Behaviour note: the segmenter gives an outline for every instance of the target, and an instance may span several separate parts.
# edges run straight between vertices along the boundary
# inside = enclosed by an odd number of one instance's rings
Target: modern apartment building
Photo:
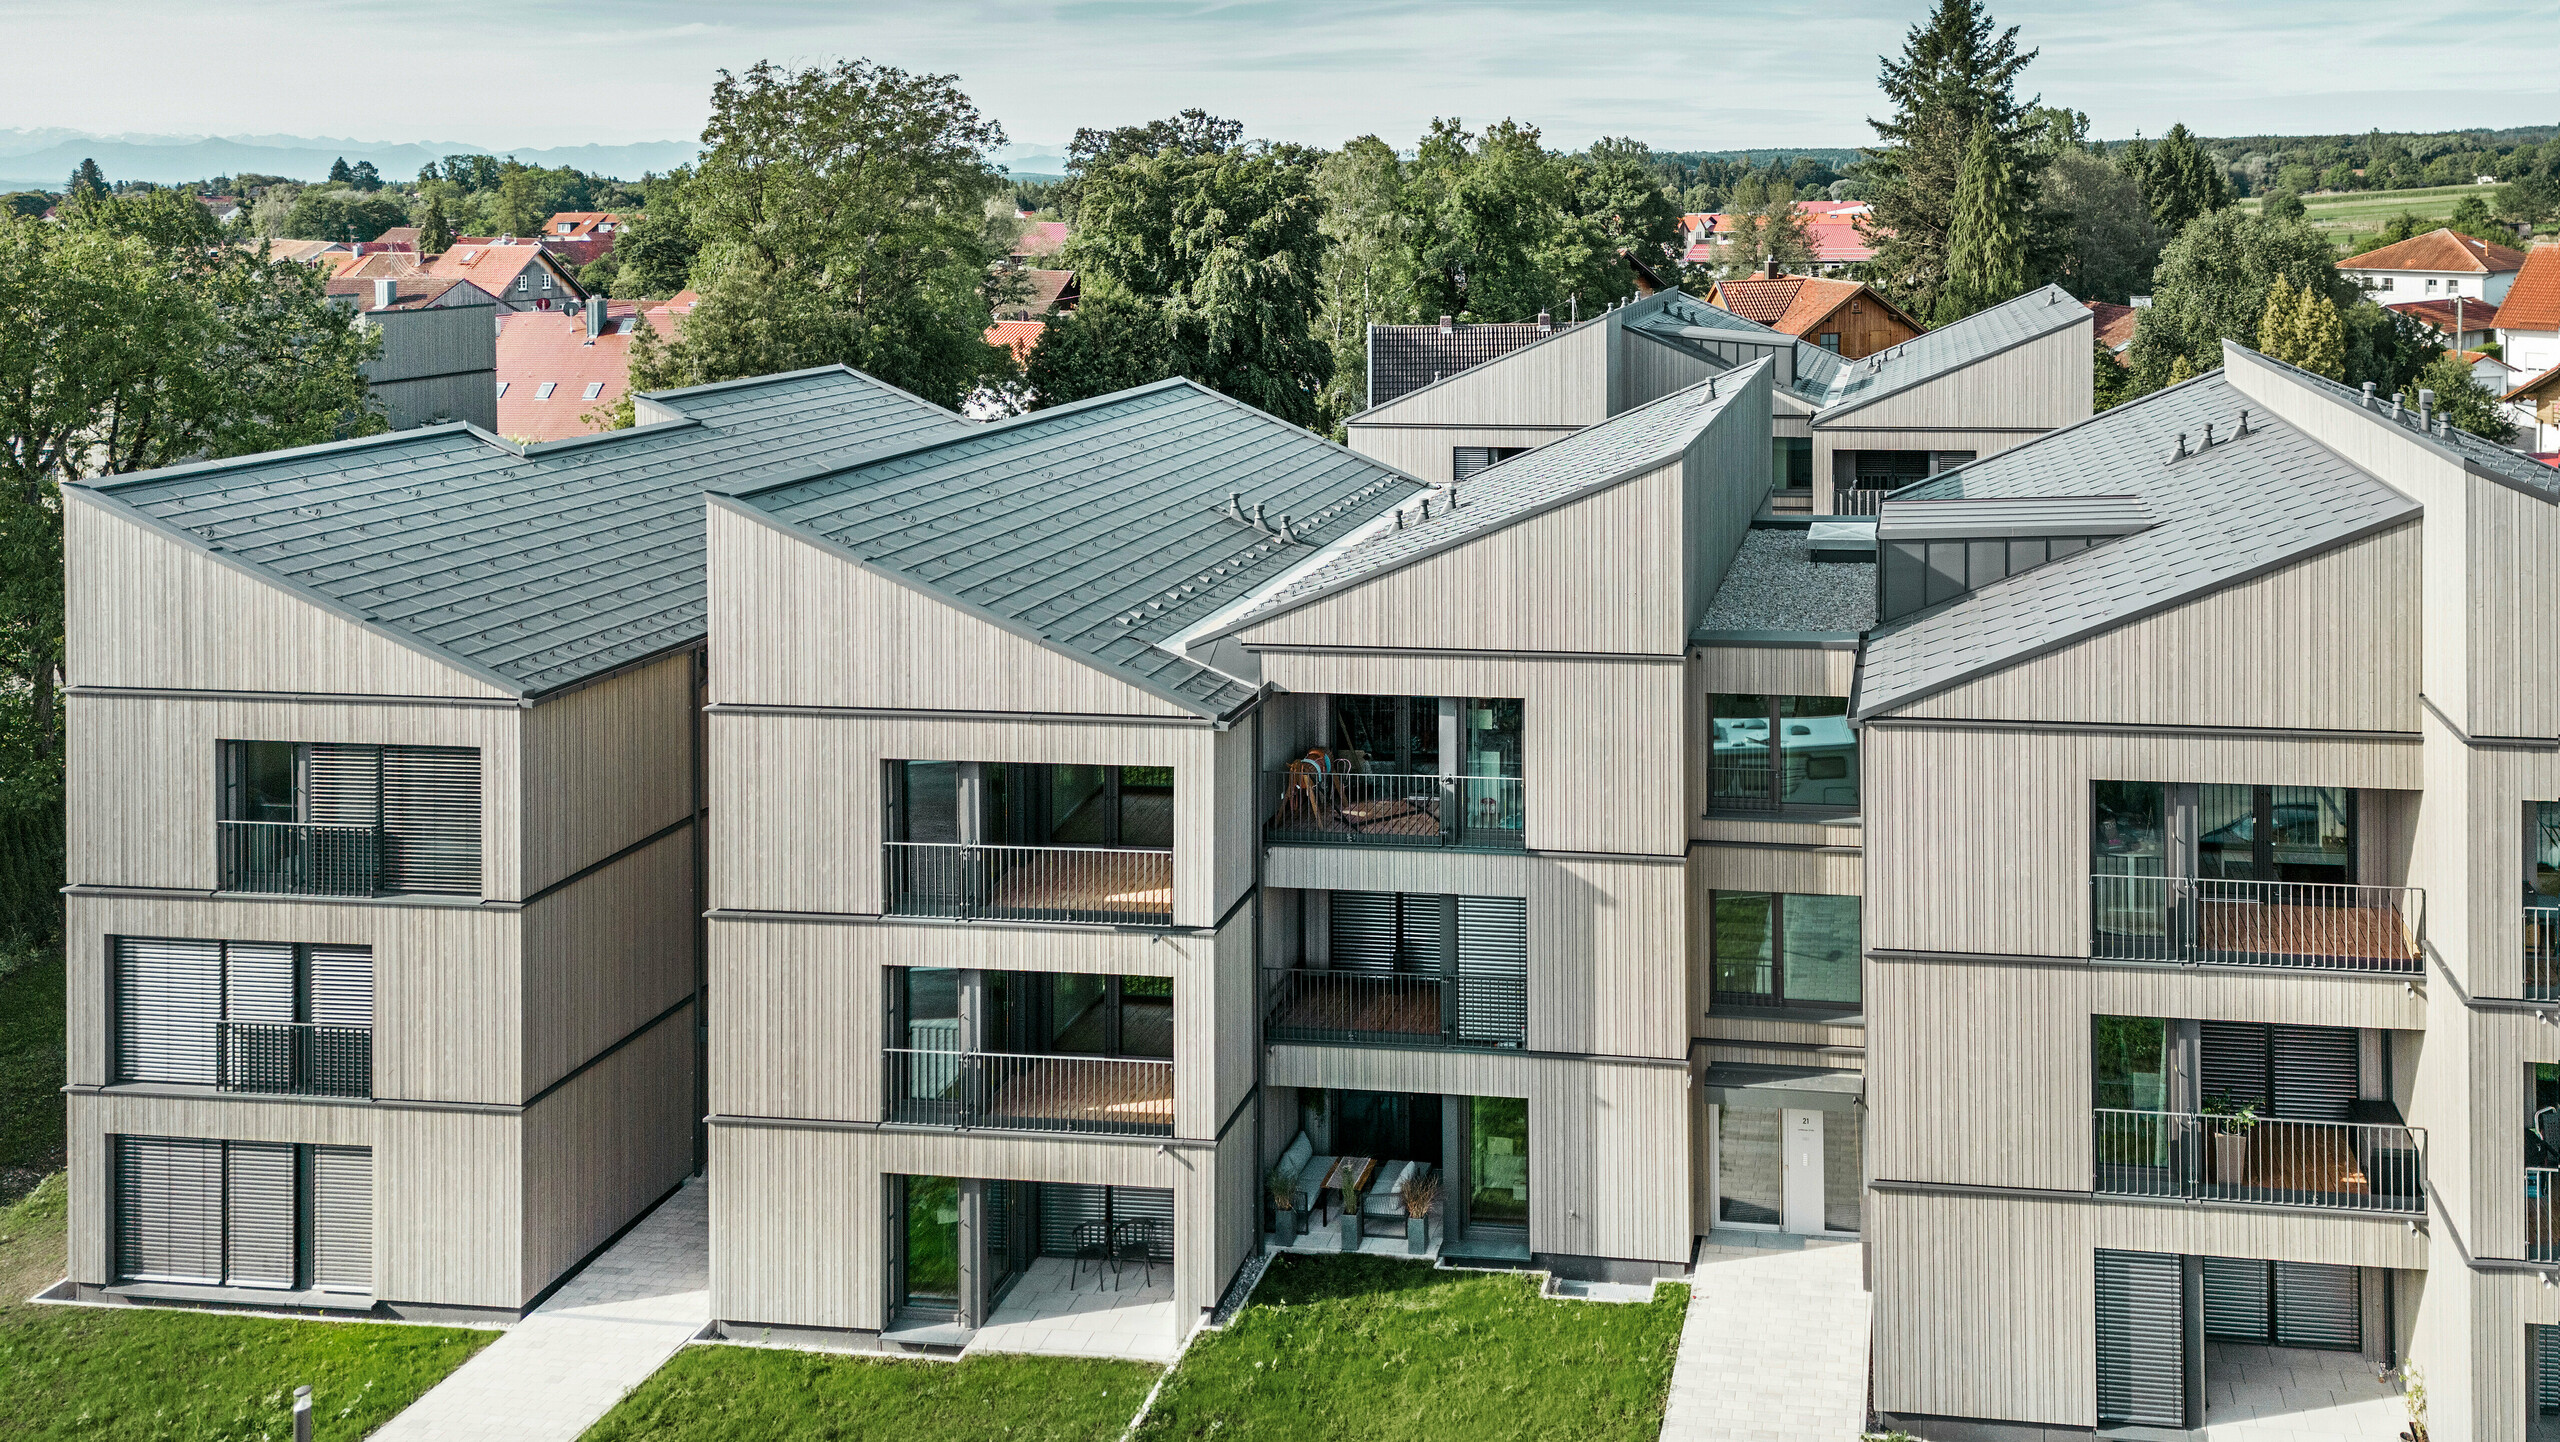
[[[1882,508],[1879,624],[1867,638],[1852,711],[1863,741],[1875,1405],[1921,1436],[2020,1438],[2204,1425],[2248,1345],[2336,1349],[2424,1378],[2439,1438],[2549,1436],[2560,1397],[2553,1187],[2560,1077],[2550,925],[2560,781],[2546,611],[2560,499],[2553,471],[2419,415],[2227,345],[2224,368],[1898,495]]]
[[[515,1315],[697,1167],[701,961],[697,902],[704,618],[700,478],[806,466],[902,428],[959,426],[955,416],[836,370],[660,403],[668,425],[525,449],[458,424],[67,487],[71,1272],[83,1296],[456,1315]]]

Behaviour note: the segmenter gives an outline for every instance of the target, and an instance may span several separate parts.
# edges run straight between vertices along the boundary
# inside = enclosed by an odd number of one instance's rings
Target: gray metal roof
[[[1822,633],[1857,632],[1873,627],[1877,606],[1876,564],[1871,560],[1858,562],[1811,561],[1812,530],[1753,528],[1746,535],[1693,634],[1693,640],[1716,632],[1779,631]]]
[[[154,471],[76,488],[514,693],[534,697],[702,637],[706,629],[701,489],[852,462],[902,440],[975,430],[958,416],[841,366],[652,396],[687,419],[521,449],[463,425],[428,427],[383,438]]]
[[[1178,379],[964,431],[818,475],[739,493],[739,504],[817,538],[860,563],[1208,717],[1225,716],[1258,694],[1255,688],[1161,646],[1426,489],[1419,480],[1184,379]],[[1287,515],[1292,544],[1228,513],[1231,494],[1274,527]]]
[[[1691,341],[1712,339],[1690,331],[1709,332],[1751,343],[1790,347],[1794,354],[1794,379],[1788,392],[1805,402],[1821,403],[1837,382],[1844,364],[1837,355],[1817,345],[1683,293],[1669,292],[1654,298],[1658,305],[1627,320],[1627,328],[1723,368],[1727,363]]]
[[[2419,504],[2279,420],[2267,416],[2217,370],[1901,491],[1896,502],[1981,498],[2140,496],[2157,524],[1992,583],[1871,633],[1864,661],[1857,715],[1881,715],[1963,682],[2417,516]],[[2211,449],[2171,461],[2179,432],[2200,437],[2207,422],[2228,439]],[[2243,409],[2253,410],[2249,434],[2230,437]]]
[[[1971,497],[1954,499],[1908,499],[1894,493],[1881,505],[1876,530],[1879,541],[1908,540],[2119,535],[2146,528],[2154,522],[2149,507],[2140,496]]]
[[[1765,359],[1735,373],[1686,388],[1477,473],[1456,488],[1455,509],[1443,501],[1406,508],[1407,525],[1382,527],[1358,538],[1323,563],[1299,575],[1219,628],[1220,635],[1235,632],[1386,572],[1400,568],[1656,468],[1682,453],[1745,387],[1754,369],[1772,364]]]
[[[2048,285],[1921,335],[1870,357],[1854,361],[1833,360],[1836,369],[1819,401],[1819,423],[2006,350],[2092,318],[2090,310],[2057,286]]]
[[[2397,423],[2390,418],[2392,396],[2382,395],[2368,414],[2379,423],[2395,424],[2407,434],[2462,463],[2553,500],[2560,501],[2560,470],[2534,460],[2530,456],[2458,429],[2420,431],[2414,410],[2405,407]],[[2267,358],[2232,341],[2224,341],[2225,364],[2240,363],[2281,370],[2300,384],[2348,406],[2364,410],[2364,400],[2360,390]]]

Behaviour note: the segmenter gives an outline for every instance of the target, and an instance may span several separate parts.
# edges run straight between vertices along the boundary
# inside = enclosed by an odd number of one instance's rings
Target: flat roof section
[[[1872,558],[1856,562],[1814,561],[1810,553],[1820,544],[1809,529],[1754,529],[1747,533],[1695,633],[1758,631],[1826,633],[1861,632],[1874,626],[1876,613],[1876,565]]]

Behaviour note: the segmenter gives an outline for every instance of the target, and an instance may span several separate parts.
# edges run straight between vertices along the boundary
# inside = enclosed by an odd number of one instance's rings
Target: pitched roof
[[[2098,301],[2084,302],[2094,317],[2095,340],[2120,356],[2131,343],[2140,312],[2132,306]]]
[[[1693,385],[1483,470],[1455,488],[1459,504],[1424,517],[1418,507],[1409,512],[1410,524],[1381,524],[1353,538],[1340,551],[1298,575],[1219,627],[1222,634],[1239,630],[1384,573],[1401,568],[1527,518],[1653,470],[1680,454],[1743,388],[1750,366],[1731,374]]]
[[[539,243],[528,241],[497,243],[457,240],[451,248],[426,262],[421,268],[428,274],[439,277],[449,276],[470,279],[494,295],[504,295],[518,274],[530,266],[546,264],[561,274],[563,283],[574,298],[584,293]]]
[[[1726,333],[1771,346],[1792,344],[1794,359],[1794,382],[1785,392],[1801,404],[1816,405],[1829,394],[1849,362],[1813,343],[1683,293],[1673,292],[1654,298],[1650,306],[1641,301],[1623,321],[1628,328],[1707,362],[1722,372],[1733,370],[1733,364],[1695,343],[1702,339],[1685,333],[1694,329]]]
[[[1045,322],[1034,320],[1002,320],[990,325],[983,338],[987,344],[1009,348],[1013,351],[1016,364],[1026,364],[1031,351],[1035,348],[1046,328]]]
[[[389,306],[377,304],[376,277],[340,277],[326,282],[326,293],[332,297],[346,297],[355,301],[358,312],[377,313],[387,310],[411,311],[469,305],[494,306],[494,299],[467,280],[434,278],[413,274],[381,278],[394,280],[394,299]]]
[[[2435,272],[2500,273],[2518,270],[2525,258],[2521,252],[2442,227],[2335,263],[2340,270],[2380,270]]]
[[[1484,362],[1502,357],[1567,328],[1549,323],[1452,323],[1447,329],[1437,325],[1370,325],[1369,330],[1368,406],[1382,405]]]
[[[1731,311],[1783,332],[1801,337],[1812,333],[1820,322],[1856,298],[1872,302],[1916,333],[1926,329],[1862,282],[1818,277],[1782,276],[1774,278],[1748,277],[1717,281],[1716,294]]]
[[[918,436],[966,430],[959,417],[842,366],[652,396],[685,420],[521,450],[462,424],[430,426],[370,439],[152,471],[72,488],[391,635],[519,695],[533,698],[701,638],[706,628],[701,488],[806,473],[814,466],[847,464]]]
[[[2528,254],[2499,308],[2500,329],[2533,332],[2560,331],[2560,244],[2537,246]]]
[[[2388,304],[2385,309],[2410,315],[2450,337],[2458,324],[2463,332],[2492,329],[2497,325],[2500,309],[2496,304],[2480,299],[2464,298],[2411,301]]]
[[[608,301],[604,330],[590,339],[584,309],[512,312],[497,318],[498,433],[517,440],[548,441],[589,434],[598,428],[588,415],[618,402],[628,388],[629,353],[638,324],[650,323],[661,337],[673,337],[676,319],[661,306],[644,312],[636,303]]]
[[[2549,395],[2560,394],[2560,365],[2524,381],[2500,397],[2500,400],[2539,399]]]
[[[2057,286],[2047,285],[1857,361],[1838,363],[1838,373],[1820,402],[1823,421],[1970,364],[2091,318],[2090,310]]]
[[[2257,407],[2218,369],[1896,493],[1887,511],[1908,501],[2044,497],[2139,497],[2154,524],[1990,584],[1870,633],[1856,710],[1861,718],[1883,714],[1978,676],[2093,635],[2417,515],[2414,501]],[[2242,410],[2251,410],[2249,433],[2166,465],[2178,434],[2200,435],[2209,422],[2229,435]]]
[[[1061,249],[1069,237],[1070,231],[1068,224],[1062,221],[1028,221],[1012,252],[1015,256],[1034,257],[1051,255]]]
[[[1070,309],[1080,300],[1073,270],[1026,268],[1019,273],[1028,283],[1028,292],[1023,299],[1009,302],[1000,308],[999,319],[1011,317],[1034,319],[1046,316],[1062,307]]]
[[[934,434],[910,449],[805,479],[731,488],[737,504],[818,539],[862,564],[1203,716],[1225,716],[1257,695],[1257,688],[1180,655],[1162,644],[1245,597],[1423,489],[1415,479],[1182,378],[963,431]],[[1287,517],[1299,544],[1287,544],[1227,512],[1229,496]]]
[[[553,237],[583,237],[601,229],[609,232],[620,225],[620,215],[610,212],[560,212],[550,215],[541,228],[543,235]]]

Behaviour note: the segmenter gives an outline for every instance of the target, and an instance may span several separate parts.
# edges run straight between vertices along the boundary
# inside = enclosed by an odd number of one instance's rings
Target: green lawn
[[[585,1434],[583,1442],[637,1442],[642,1439],[694,1442],[830,1442],[893,1438],[900,1442],[978,1442],[1113,1442],[1125,1428],[1161,1369],[1137,1362],[994,1355],[975,1356],[957,1363],[855,1357],[725,1346],[696,1346],[682,1351]]]
[[[1688,1293],[1684,1286],[1661,1286],[1650,1304],[1632,1305],[1543,1299],[1534,1276],[1444,1271],[1390,1258],[1282,1256],[1228,1330],[1199,1337],[1164,1388],[1139,1435],[1146,1442],[1201,1438],[1341,1442],[1471,1442],[1567,1438],[1582,1442],[1653,1442],[1659,1432]]]
[[[6,1205],[62,1166],[65,1134],[64,1101],[59,1091],[64,1079],[64,967],[58,947],[0,954],[0,1205]]]
[[[252,1442],[289,1437],[292,1388],[314,1386],[317,1438],[356,1442],[497,1335],[492,1331],[272,1319],[204,1312],[40,1306],[21,1300],[63,1275],[65,1190],[58,1174],[0,1216],[0,1435],[18,1441],[113,1438],[123,1442]]]
[[[2307,219],[2342,247],[2342,254],[2359,253],[2395,217],[2406,211],[2439,225],[2449,219],[2458,200],[2469,194],[2487,201],[2495,192],[2495,187],[2462,185],[2399,191],[2365,191],[2303,196]],[[2263,201],[2254,197],[2239,201],[2241,207],[2255,211]]]

